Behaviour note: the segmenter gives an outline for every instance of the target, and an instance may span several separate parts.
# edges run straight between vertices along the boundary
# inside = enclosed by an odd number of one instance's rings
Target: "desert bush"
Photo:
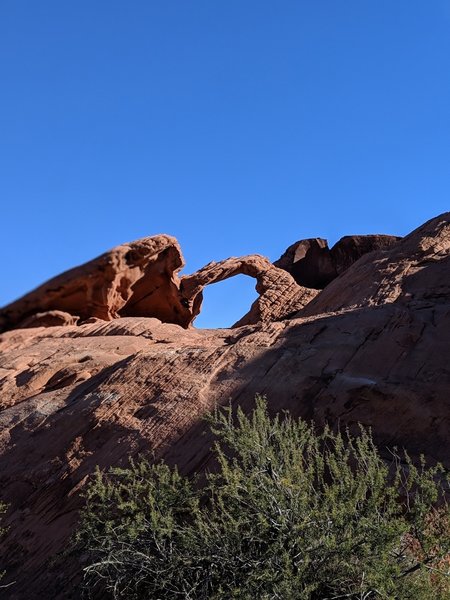
[[[270,418],[263,398],[257,398],[255,410],[247,417],[240,409],[234,417],[230,409],[216,412],[209,421],[217,440],[213,451],[219,468],[206,476],[206,482],[190,481],[163,463],[133,462],[129,468],[111,468],[107,474],[97,471],[88,489],[76,543],[89,558],[83,574],[86,594],[132,599],[296,600],[355,599],[439,600],[449,597],[448,558],[450,536],[449,515],[443,492],[443,467],[415,466],[407,455],[392,454],[392,465],[382,460],[369,431],[362,429],[355,438],[347,432],[317,431],[314,426],[287,414]]]

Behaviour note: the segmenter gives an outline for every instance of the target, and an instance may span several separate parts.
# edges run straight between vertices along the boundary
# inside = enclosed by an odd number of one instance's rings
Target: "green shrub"
[[[214,449],[218,464],[217,473],[207,475],[205,484],[189,481],[165,464],[132,463],[129,469],[112,468],[106,475],[98,470],[87,492],[77,543],[89,557],[83,584],[89,595],[97,592],[124,599],[304,600],[351,599],[448,600],[449,511],[442,494],[443,468],[415,467],[406,454],[401,460],[394,454],[389,466],[382,460],[369,433],[363,429],[355,439],[346,433],[334,433],[328,428],[319,434],[313,426],[287,416],[269,418],[263,398],[257,398],[256,408],[248,418],[240,410],[234,420],[230,410],[215,413],[210,424],[218,440]]]

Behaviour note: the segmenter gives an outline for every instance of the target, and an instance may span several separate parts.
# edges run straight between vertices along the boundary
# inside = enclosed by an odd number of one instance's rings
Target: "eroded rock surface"
[[[278,260],[274,262],[274,265],[289,272],[298,284],[310,288],[323,289],[364,255],[376,250],[392,248],[401,238],[387,235],[355,235],[342,237],[330,250],[327,240],[320,238],[305,239],[292,244]]]
[[[202,330],[165,323],[155,318],[119,316],[108,322],[99,318],[80,324],[10,330],[0,336],[0,497],[11,505],[7,517],[8,532],[0,547],[2,565],[6,570],[7,600],[29,600],[31,589],[33,600],[76,599],[76,563],[69,557],[61,555],[75,526],[82,503],[80,493],[95,466],[125,465],[131,456],[163,457],[189,475],[209,466],[211,438],[202,416],[216,405],[231,403],[250,410],[257,392],[266,395],[272,412],[286,409],[305,418],[356,429],[358,421],[372,428],[381,449],[394,445],[407,448],[415,458],[422,452],[431,460],[438,459],[450,467],[450,285],[450,212],[426,224],[390,248],[363,256],[323,290],[293,318],[276,322],[261,322],[232,329]],[[188,298],[198,298],[203,284],[236,267],[229,263],[202,269],[202,279],[185,279]],[[258,266],[251,276],[261,277]]]
[[[44,284],[35,290],[0,310],[0,331],[16,328],[24,328],[44,326],[69,325],[93,319],[108,321],[127,316],[157,318],[163,322],[176,324],[186,328],[190,326],[200,311],[205,286],[239,274],[245,274],[255,278],[259,297],[237,325],[279,320],[302,309],[318,292],[298,285],[289,273],[276,267],[261,255],[252,255],[210,263],[195,273],[180,279],[178,273],[185,263],[177,241],[170,236],[158,235],[119,246],[83,265],[70,270]]]
[[[184,262],[178,242],[175,238],[165,235],[157,235],[118,246],[90,262],[70,270],[50,280],[18,300],[0,309],[0,331],[22,326],[29,327],[31,323],[46,325],[55,324],[52,320],[45,322],[44,317],[53,311],[63,312],[82,321],[91,318],[98,318],[106,321],[123,316],[150,316],[169,322],[187,326],[191,320],[191,315],[181,303],[178,290],[178,272],[183,267]]]
[[[230,258],[220,262],[212,262],[192,275],[183,277],[180,284],[181,295],[190,303],[193,319],[200,313],[203,296],[203,289],[208,285],[216,283],[240,274],[247,275],[256,279],[256,287],[259,297],[252,305],[249,312],[240,319],[233,327],[237,327],[262,322],[266,323],[283,319],[304,307],[316,296],[318,292],[298,285],[290,274],[283,270],[276,267],[265,257],[258,255],[250,255],[244,257]]]
[[[329,284],[301,314],[307,315],[318,314],[391,303],[422,307],[433,307],[441,302],[447,303],[450,292],[450,213],[445,213],[423,225],[395,244],[389,249],[378,250],[364,256],[338,278]]]

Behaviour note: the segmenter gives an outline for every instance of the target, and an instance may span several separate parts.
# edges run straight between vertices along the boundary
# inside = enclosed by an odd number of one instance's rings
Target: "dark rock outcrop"
[[[290,246],[280,258],[273,264],[289,272],[298,284],[310,288],[323,289],[364,255],[373,251],[383,249],[388,249],[394,246],[401,238],[387,235],[356,235],[342,237],[330,250],[327,240],[320,238],[316,238],[301,240]]]
[[[329,285],[303,310],[302,315],[313,315],[393,303],[400,305],[418,307],[434,307],[442,302],[447,304],[450,293],[450,212],[426,223],[395,244],[391,248],[378,250],[364,256]]]

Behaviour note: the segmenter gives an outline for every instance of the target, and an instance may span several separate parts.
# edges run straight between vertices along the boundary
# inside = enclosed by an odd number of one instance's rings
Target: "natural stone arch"
[[[201,310],[203,298],[203,289],[207,286],[240,274],[247,275],[256,279],[256,290],[259,296],[250,309],[233,327],[283,319],[300,310],[316,296],[318,291],[298,285],[290,274],[283,270],[276,267],[266,258],[260,255],[255,254],[242,257],[232,257],[219,262],[211,262],[195,273],[181,278],[180,289],[183,304],[188,307],[192,315],[192,323]]]
[[[258,297],[249,310],[233,327],[282,319],[294,314],[306,306],[319,292],[299,285],[287,271],[276,267],[266,258],[257,254],[241,257],[232,257],[220,262],[212,262],[193,274],[179,278],[178,274],[185,263],[177,240],[171,236],[160,235],[143,239],[116,247],[97,258],[63,273],[0,310],[0,331],[16,328],[76,324],[92,319],[108,321],[121,317],[155,317],[166,323],[173,323],[186,328],[190,327],[201,308],[205,286],[242,274],[255,278]]]

